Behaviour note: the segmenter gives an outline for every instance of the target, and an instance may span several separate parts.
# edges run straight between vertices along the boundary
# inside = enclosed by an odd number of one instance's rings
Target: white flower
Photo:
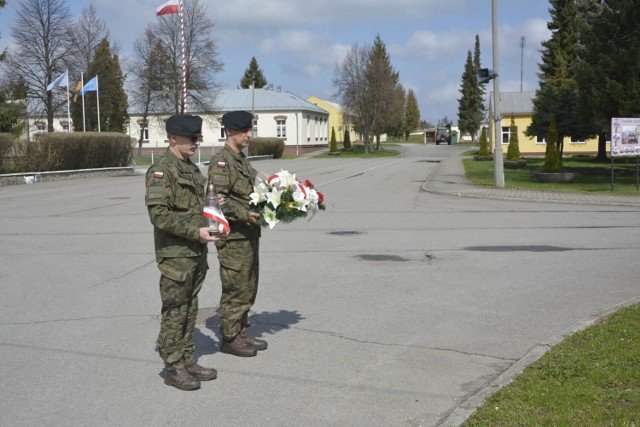
[[[265,206],[263,215],[265,220],[271,229],[280,221],[276,218],[276,214],[275,210],[272,210],[267,207],[269,206]]]
[[[266,193],[265,198],[265,200],[269,202],[273,207],[275,210],[281,202],[281,196],[283,192],[284,191],[277,189],[279,188],[273,188],[270,192]]]

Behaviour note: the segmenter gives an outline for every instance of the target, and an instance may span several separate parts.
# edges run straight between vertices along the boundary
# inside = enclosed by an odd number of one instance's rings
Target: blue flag
[[[68,85],[68,71],[59,76],[54,80],[47,86],[47,91],[51,91],[53,89],[57,87],[67,87]]]
[[[95,76],[95,77],[88,81],[83,87],[78,94],[82,95],[86,94],[88,92],[94,91],[98,91],[98,82],[97,80],[98,76]]]

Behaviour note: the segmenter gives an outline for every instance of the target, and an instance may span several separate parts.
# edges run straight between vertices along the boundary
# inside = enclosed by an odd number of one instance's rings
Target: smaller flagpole
[[[67,102],[68,128],[67,132],[70,133],[71,122],[70,117],[70,101],[69,88],[70,82],[68,70],[67,68]]]
[[[187,93],[186,70],[186,51],[185,40],[184,23],[183,0],[180,0],[179,5],[179,10],[181,29],[181,40],[182,62],[182,69],[183,91],[183,113],[187,114],[188,110],[187,105]]]
[[[97,74],[95,78],[96,80],[96,87],[97,105],[98,125],[98,132],[100,132],[100,117],[99,98],[99,85],[98,76]]]
[[[83,124],[83,132],[86,132],[86,121],[85,112],[84,93],[84,85],[83,74],[81,71],[81,88],[82,104]]]

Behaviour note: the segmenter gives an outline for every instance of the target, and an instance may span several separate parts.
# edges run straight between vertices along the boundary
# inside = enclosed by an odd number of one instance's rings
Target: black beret
[[[173,115],[166,121],[166,130],[168,134],[187,136],[191,136],[195,133],[201,133],[203,119],[199,116],[193,115]]]
[[[222,120],[222,124],[227,128],[240,130],[245,129],[249,129],[253,127],[253,115],[245,111],[231,111],[223,115]]]

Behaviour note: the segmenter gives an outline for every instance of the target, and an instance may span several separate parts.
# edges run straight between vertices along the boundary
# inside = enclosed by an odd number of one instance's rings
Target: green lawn
[[[527,164],[523,169],[512,169],[504,168],[505,188],[544,191],[575,192],[574,193],[634,196],[640,196],[637,186],[636,171],[636,158],[616,159],[614,165],[614,170],[617,174],[614,179],[614,192],[611,191],[611,163],[595,163],[592,156],[578,156],[564,159],[563,163],[565,170],[569,171],[573,168],[591,170],[593,174],[578,173],[573,182],[569,184],[541,183],[534,179],[534,173],[542,169],[544,158],[526,158]],[[472,185],[493,187],[495,183],[493,161],[481,161],[468,158],[463,161],[467,176]]]
[[[622,309],[593,326],[570,336],[528,367],[510,383],[488,399],[465,423],[465,427],[497,426],[640,426],[640,304]]]
[[[366,158],[389,157],[395,157],[400,155],[400,152],[389,148],[394,145],[385,143],[381,146],[380,150],[374,150],[367,154],[364,151],[364,145],[360,144],[354,144],[351,151],[345,151],[344,149],[340,149],[338,154],[329,154],[328,152],[324,151],[320,154],[313,156],[319,158]],[[375,143],[370,146],[375,148]]]

